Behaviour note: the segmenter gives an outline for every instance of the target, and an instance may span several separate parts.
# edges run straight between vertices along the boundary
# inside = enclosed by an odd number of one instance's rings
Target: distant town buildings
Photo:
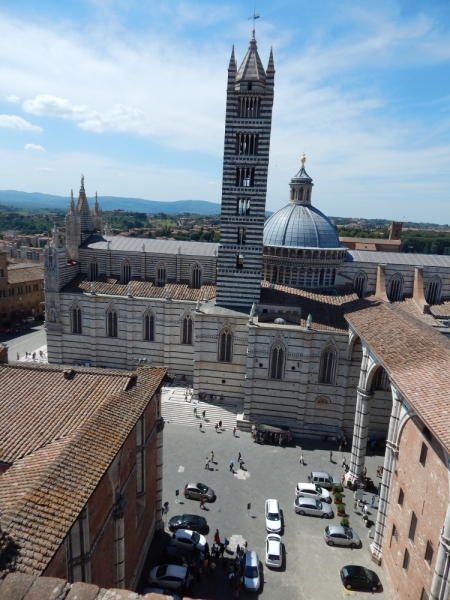
[[[8,256],[7,252],[0,250],[0,325],[8,324],[12,324],[26,317],[36,317],[44,313],[44,272],[43,265],[35,265],[28,263],[21,263],[13,264],[9,262]]]

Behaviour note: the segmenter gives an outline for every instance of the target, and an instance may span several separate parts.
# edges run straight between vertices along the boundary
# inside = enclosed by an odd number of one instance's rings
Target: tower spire
[[[235,58],[234,48],[234,44],[232,47],[232,51],[231,55],[228,69],[229,71],[231,70],[235,71],[237,70],[237,66]]]
[[[275,70],[274,66],[273,51],[272,47],[271,46],[269,60],[267,70],[267,72],[271,71],[274,72]]]

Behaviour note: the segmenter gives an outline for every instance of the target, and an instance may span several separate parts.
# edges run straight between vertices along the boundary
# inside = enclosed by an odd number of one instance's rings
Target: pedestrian
[[[300,459],[300,464],[305,465],[304,458],[303,454],[301,454]]]
[[[200,422],[199,425],[199,429],[201,432],[202,428],[202,422]]]
[[[209,469],[209,464],[210,460],[207,456],[205,463],[205,469]]]
[[[205,509],[205,502],[206,498],[203,494],[200,498],[200,509]]]
[[[369,511],[368,508],[367,502],[365,501],[364,500],[363,513],[363,514],[367,515]]]
[[[367,475],[367,467],[364,467],[363,474],[364,472],[364,477],[368,476]]]
[[[240,546],[241,545],[237,544],[236,549],[236,557],[239,557],[240,553]]]
[[[342,443],[340,440],[339,445],[339,453],[343,452],[342,451]]]
[[[220,544],[220,538],[219,531],[217,528],[216,531],[214,535],[214,543],[221,545]]]
[[[194,416],[195,417],[197,417],[197,409],[195,406],[193,410]]]
[[[223,558],[225,550],[225,546],[224,543],[219,543],[219,556]]]
[[[20,356],[18,352],[17,353],[17,361],[19,361]]]
[[[356,513],[358,506],[358,501],[355,497],[354,502],[354,510]]]
[[[213,559],[212,561],[211,559],[210,566],[210,573],[213,577],[215,569],[217,565],[216,564]]]
[[[218,423],[215,424],[215,430],[217,434],[218,431]]]
[[[377,494],[380,498],[381,488],[381,481],[378,485],[377,490]]]
[[[233,589],[234,587],[234,573],[233,571],[229,574],[228,579],[230,588]]]
[[[246,541],[244,541],[243,547],[244,553],[246,553],[248,548],[248,542]]]
[[[344,486],[345,480],[345,474],[343,474],[341,478],[341,485]]]
[[[333,454],[332,450],[330,450],[329,454],[330,458],[330,462],[332,462]]]
[[[346,459],[344,456],[342,462],[342,467],[345,468],[346,464]]]
[[[213,451],[211,451],[211,458],[210,458],[212,463],[214,463],[214,456],[215,456]]]
[[[203,410],[202,415],[203,420],[206,420],[206,410]]]
[[[373,508],[375,503],[375,495],[372,495],[371,504],[370,503],[370,508]]]
[[[36,354],[34,351],[32,356],[33,360],[35,360],[36,356]]]
[[[241,452],[239,452],[238,455],[238,462],[240,462],[242,457]]]
[[[232,460],[230,462],[230,472],[233,472],[234,474],[234,464]]]
[[[235,438],[236,432],[236,427],[233,427],[233,435]]]
[[[219,429],[222,430],[222,420],[220,420],[219,423]]]

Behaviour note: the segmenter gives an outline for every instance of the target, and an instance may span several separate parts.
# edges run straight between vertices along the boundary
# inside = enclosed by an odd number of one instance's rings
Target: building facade
[[[44,292],[44,273],[43,266],[35,266],[28,263],[10,264],[8,261],[8,253],[0,251],[0,325],[8,325],[16,323],[26,317],[35,317],[43,314]]]

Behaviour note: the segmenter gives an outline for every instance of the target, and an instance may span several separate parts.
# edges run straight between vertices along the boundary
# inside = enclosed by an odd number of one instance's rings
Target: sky
[[[98,194],[161,200],[199,199],[220,203],[227,71],[233,43],[238,66],[245,55],[251,35],[254,4],[235,0],[207,2],[135,0],[0,0],[0,189],[68,195],[71,188],[77,193],[82,172],[88,197]],[[266,67],[272,45],[276,71],[267,202],[267,210],[275,211],[287,204],[289,179],[299,170],[302,152],[307,155],[306,170],[314,181],[313,204],[328,216],[379,218],[442,223],[450,223],[450,3],[446,0],[415,1],[317,0],[260,0],[257,4],[256,36],[260,58]]]

